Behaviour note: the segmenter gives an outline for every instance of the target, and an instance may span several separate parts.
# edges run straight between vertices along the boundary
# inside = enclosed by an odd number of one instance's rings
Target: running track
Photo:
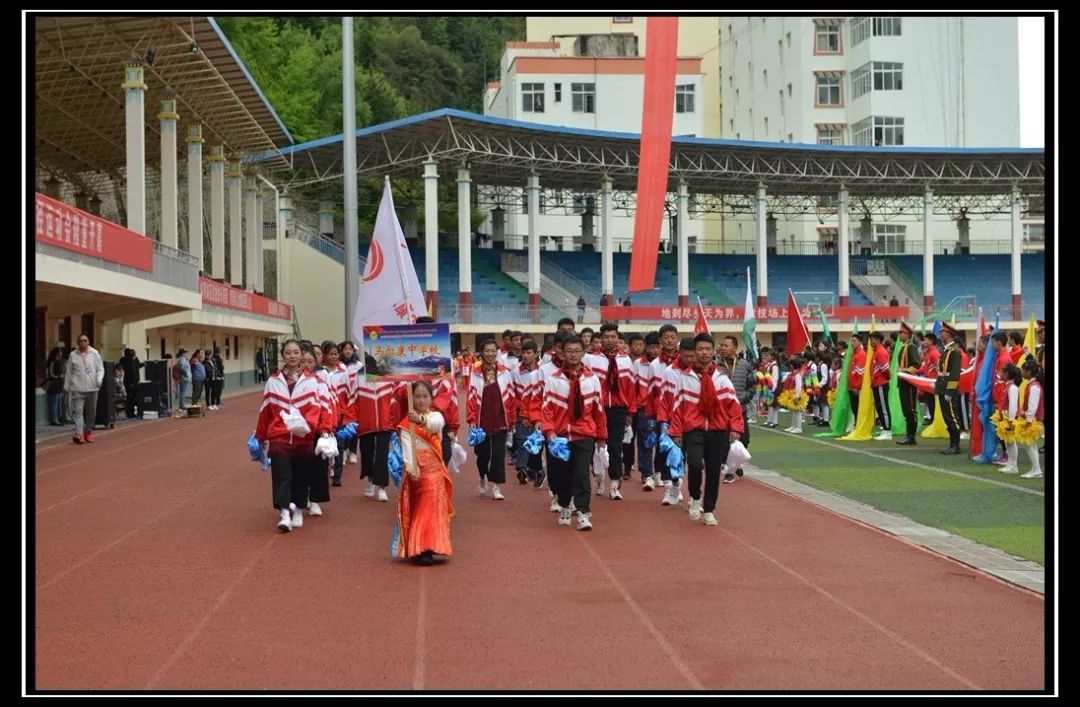
[[[1044,686],[1044,599],[747,479],[721,488],[718,528],[689,523],[685,510],[660,507],[660,493],[642,493],[634,480],[621,503],[593,496],[594,530],[589,534],[556,525],[546,492],[508,483],[503,503],[478,495],[474,465],[455,477],[454,557],[445,565],[422,569],[387,557],[396,506],[363,498],[356,465],[346,465],[345,481],[319,518],[306,517],[304,527],[286,535],[276,531],[268,478],[248,459],[244,444],[252,428],[259,399],[249,394],[204,419],[153,421],[98,435],[91,446],[74,447],[68,439],[44,443],[36,449],[35,689],[382,690],[1041,690]]]

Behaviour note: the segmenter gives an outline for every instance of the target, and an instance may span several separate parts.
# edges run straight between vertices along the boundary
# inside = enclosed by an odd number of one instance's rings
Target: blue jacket
[[[206,373],[203,365],[201,361],[191,364],[192,375],[191,376],[193,381],[205,381],[206,377]]]

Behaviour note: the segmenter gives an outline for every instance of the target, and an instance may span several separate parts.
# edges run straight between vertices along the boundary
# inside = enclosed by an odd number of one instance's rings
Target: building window
[[[901,36],[901,17],[873,17],[873,36]]]
[[[561,102],[562,88],[562,83],[554,83],[554,102],[558,103]]]
[[[238,335],[233,337],[234,355],[234,359],[240,359],[240,351]]]
[[[853,47],[872,36],[901,36],[901,17],[861,17],[851,20],[851,41]]]
[[[902,70],[903,64],[894,62],[873,62],[873,82],[875,91],[902,90]]]
[[[823,107],[842,106],[841,77],[836,74],[817,74],[816,77],[817,88],[816,93],[816,107]]]
[[[572,105],[572,112],[595,113],[595,83],[571,83]]]
[[[616,24],[633,23],[633,16],[614,16],[611,21]]]
[[[851,21],[851,43],[853,47],[870,37],[870,32],[871,18],[867,17],[860,17]]]
[[[820,24],[816,26],[815,50],[815,54],[841,54],[840,32],[840,28],[838,24]]]
[[[523,112],[529,112],[544,113],[544,83],[522,83]]]
[[[904,119],[899,117],[888,117],[874,116],[874,145],[904,145]]]
[[[817,125],[817,144],[838,145],[844,144],[843,137],[843,128],[835,125]]]
[[[906,225],[874,224],[874,235],[873,250],[874,254],[904,254],[906,241]]]
[[[869,62],[851,73],[852,95],[853,100],[858,98],[870,92],[872,87],[871,64]]]
[[[1045,223],[1027,223],[1023,225],[1023,238],[1024,242],[1045,242]]]
[[[675,108],[677,113],[691,113],[695,112],[695,85],[677,85],[675,96]],[[736,99],[738,99],[738,90],[736,90]]]
[[[818,250],[819,254],[835,254],[836,250],[836,246],[839,239],[839,229],[836,227],[831,227],[827,226],[823,227],[819,226],[817,229],[818,235]]]

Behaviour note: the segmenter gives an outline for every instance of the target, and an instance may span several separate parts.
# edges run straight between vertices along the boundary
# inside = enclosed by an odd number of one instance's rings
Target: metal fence
[[[53,256],[69,261],[128,275],[160,284],[197,292],[199,288],[199,268],[197,259],[186,253],[155,242],[151,272],[84,254],[38,242],[35,242],[36,252]]]

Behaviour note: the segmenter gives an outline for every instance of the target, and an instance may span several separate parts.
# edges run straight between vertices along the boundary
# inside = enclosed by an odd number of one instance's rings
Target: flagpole
[[[345,232],[344,236],[345,268],[345,331],[347,335],[352,329],[355,317],[359,290],[359,254],[357,224],[358,214],[357,210],[355,100],[355,90],[353,46],[353,16],[342,17],[343,44],[343,164],[345,215]]]

